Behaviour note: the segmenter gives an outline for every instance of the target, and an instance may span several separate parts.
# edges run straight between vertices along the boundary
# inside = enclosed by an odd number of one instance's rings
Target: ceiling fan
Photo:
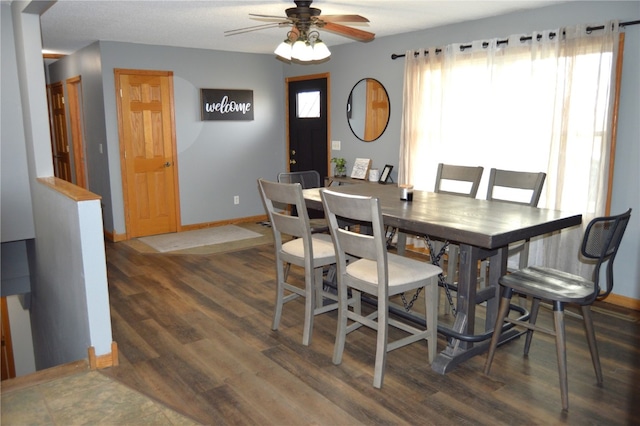
[[[249,14],[250,16],[261,19],[275,20],[275,22],[266,24],[232,30],[224,31],[227,36],[253,31],[277,27],[286,27],[291,26],[292,30],[288,33],[287,37],[291,43],[297,40],[301,37],[306,38],[311,31],[315,29],[322,29],[360,41],[370,41],[374,39],[375,34],[370,32],[342,25],[341,22],[365,23],[370,21],[368,19],[359,15],[321,15],[321,10],[317,8],[311,7],[312,0],[294,0],[296,7],[285,9],[286,17],[257,14]]]

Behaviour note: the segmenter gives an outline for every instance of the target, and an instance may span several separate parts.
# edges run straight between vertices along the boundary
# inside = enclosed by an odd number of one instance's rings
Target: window
[[[297,107],[296,111],[297,115],[297,118],[320,118],[320,91],[311,91],[309,92],[301,92],[297,94]]]
[[[433,190],[437,163],[444,163],[505,169],[548,173],[539,207],[582,212],[585,224],[591,217],[604,214],[611,139],[611,118],[613,95],[613,66],[617,48],[618,30],[616,24],[607,24],[604,31],[588,31],[586,26],[534,33],[531,39],[523,42],[520,35],[510,37],[507,44],[494,39],[488,42],[472,42],[471,46],[451,45],[441,48],[441,53],[407,52],[405,68],[405,85],[400,160],[399,181],[423,190]],[[576,231],[573,251],[565,245],[566,257],[574,261],[581,233]],[[488,176],[485,172],[477,198],[485,198]],[[539,261],[558,268],[568,265]]]

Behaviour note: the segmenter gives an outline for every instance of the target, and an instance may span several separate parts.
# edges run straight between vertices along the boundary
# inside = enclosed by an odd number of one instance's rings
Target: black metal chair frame
[[[613,266],[616,255],[631,214],[631,209],[617,216],[600,217],[593,219],[586,228],[580,251],[585,260],[596,262],[591,281],[569,273],[546,267],[528,267],[502,277],[499,282],[503,288],[498,314],[494,330],[503,330],[503,323],[506,322],[527,328],[524,355],[528,354],[534,331],[541,331],[555,336],[562,405],[563,410],[568,410],[568,391],[566,345],[564,322],[564,308],[567,303],[579,305],[581,309],[594,368],[598,385],[602,385],[603,379],[590,307],[596,300],[602,300],[610,294],[613,288]],[[524,294],[533,298],[531,311],[528,322],[521,319],[508,318],[511,299],[514,292]],[[542,300],[550,301],[553,305],[554,321],[555,330],[550,330],[536,325],[538,311]],[[501,332],[494,332],[485,366],[485,375],[489,373]],[[600,269],[606,261],[606,288],[600,287]]]
[[[317,188],[321,186],[321,182],[320,174],[315,170],[310,170],[306,171],[282,172],[278,174],[278,183],[300,183],[303,189],[313,188]]]
[[[303,189],[317,188],[321,187],[321,178],[319,173],[315,170],[303,171],[283,172],[279,173],[277,178],[279,183],[285,183],[290,184],[299,183]],[[317,210],[309,209],[308,208],[307,213],[310,219],[310,228],[312,233],[329,233],[329,228],[324,217],[323,212]],[[297,214],[295,211],[295,206],[292,206],[292,214]]]

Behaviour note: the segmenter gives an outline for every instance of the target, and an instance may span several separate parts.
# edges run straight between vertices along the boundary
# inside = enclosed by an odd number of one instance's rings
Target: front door
[[[128,238],[167,233],[176,232],[179,221],[179,198],[177,192],[177,154],[175,136],[173,101],[173,73],[165,71],[148,71],[115,69],[115,74],[119,127],[125,216]]]
[[[327,175],[329,162],[329,127],[329,78],[328,74],[287,78],[288,126],[289,139],[288,149],[289,171],[298,171],[315,170],[319,172],[322,183]]]

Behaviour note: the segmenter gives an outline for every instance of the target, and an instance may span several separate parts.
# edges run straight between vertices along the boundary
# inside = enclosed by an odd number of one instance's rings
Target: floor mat
[[[232,243],[237,241],[262,237],[264,235],[235,225],[222,226],[190,231],[158,235],[147,237],[138,238],[139,241],[162,253],[184,250],[204,246]]]

